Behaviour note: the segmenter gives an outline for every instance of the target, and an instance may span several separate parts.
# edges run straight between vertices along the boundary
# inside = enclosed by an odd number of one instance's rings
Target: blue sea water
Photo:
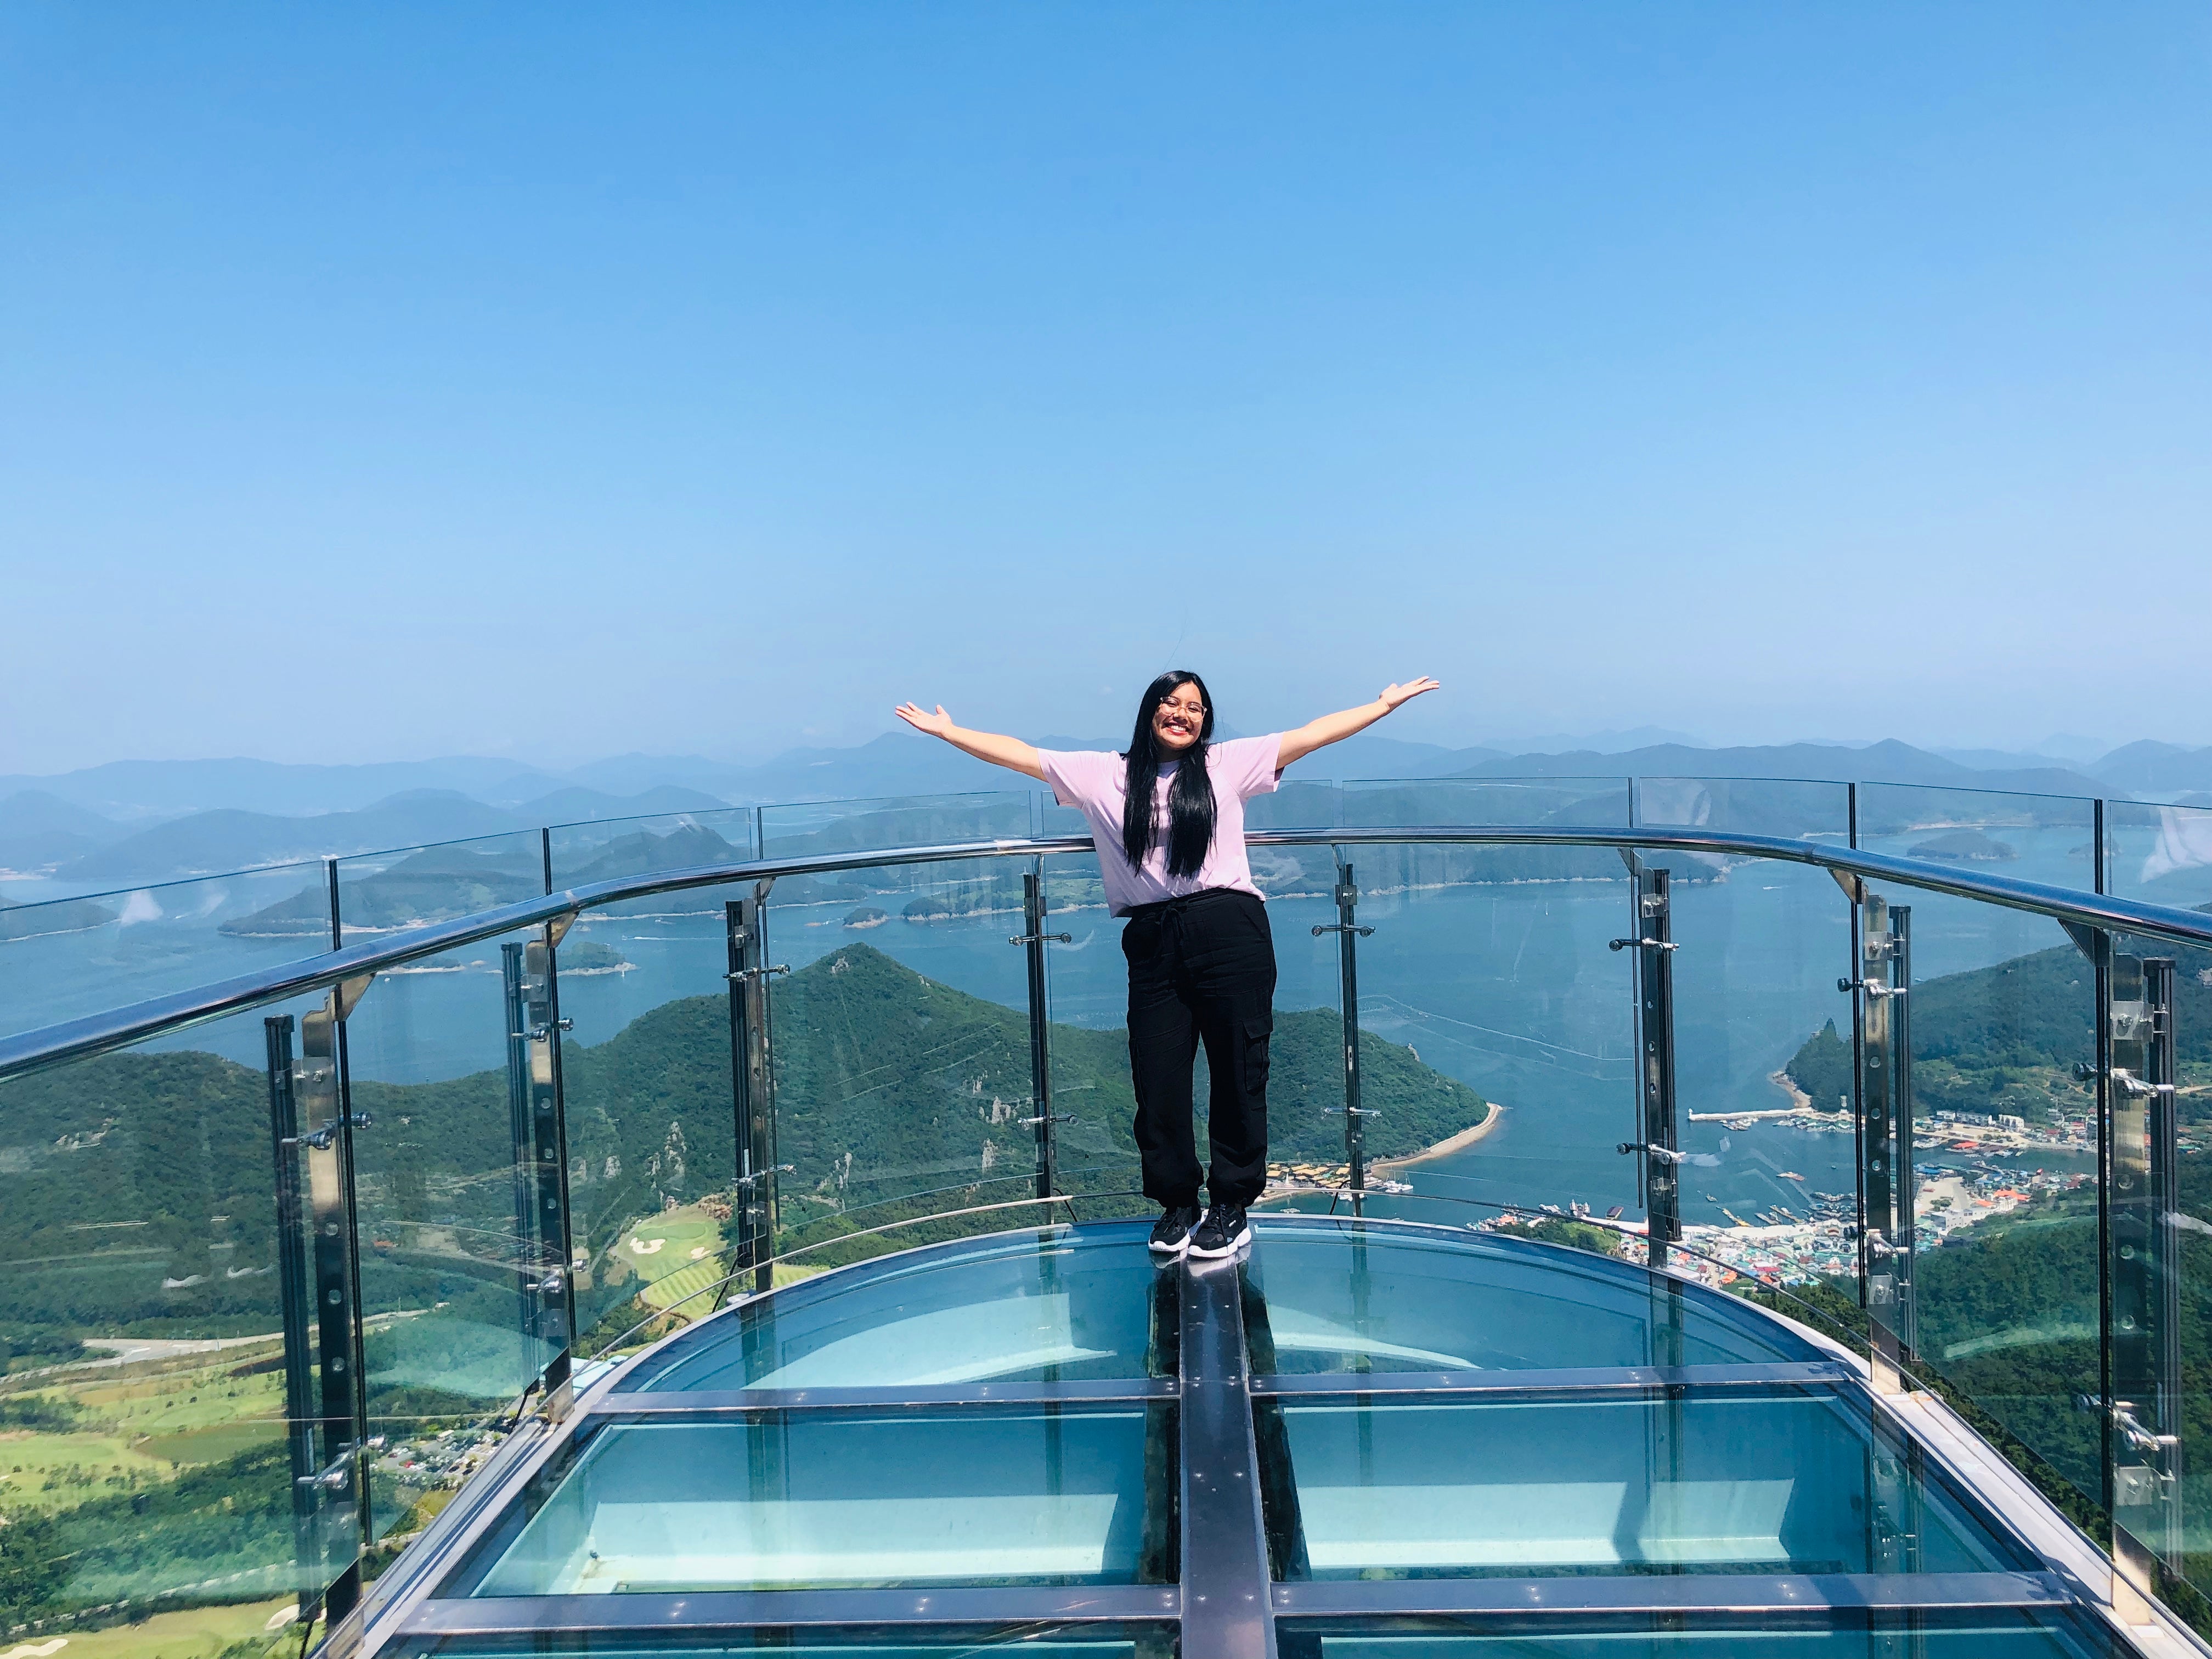
[[[1633,1160],[1615,1148],[1636,1137],[1631,955],[1606,948],[1632,928],[1626,877],[1564,882],[1452,886],[1365,895],[1358,919],[1376,931],[1358,945],[1362,1024],[1505,1107],[1498,1127],[1474,1146],[1406,1175],[1438,1217],[1477,1218],[1474,1203],[1583,1203],[1640,1215]],[[1849,999],[1835,985],[1852,967],[1844,898],[1824,871],[1757,862],[1676,885],[1674,917],[1678,1094],[1683,1113],[1722,1117],[1790,1104],[1771,1075],[1827,1019],[1848,1033]],[[221,916],[270,902],[274,886],[297,876],[270,874],[220,896],[202,890],[135,925],[40,941],[29,1001],[64,1007],[113,986],[119,961],[134,985],[173,988],[307,953],[313,941],[239,939],[216,930]],[[349,1024],[354,1076],[412,1083],[501,1066],[506,1036],[497,940],[426,966],[379,977]],[[719,892],[663,902],[661,913],[587,916],[569,937],[613,946],[630,966],[619,973],[562,975],[562,1007],[579,1042],[599,1043],[672,998],[723,994],[726,958]],[[797,968],[859,940],[939,982],[1013,1006],[1025,997],[1019,915],[1002,912],[914,923],[899,915],[909,889],[878,902],[890,919],[866,929],[846,926],[854,902],[771,904],[770,957]],[[1767,1121],[1741,1128],[1685,1118],[1684,1218],[1717,1223],[1784,1205],[1804,1216],[1809,1192],[1851,1190],[1851,1139]],[[2065,942],[2055,922],[1966,902],[1902,894],[1914,903],[1915,975],[1922,981]],[[1120,1026],[1125,984],[1116,923],[1100,908],[1056,911],[1050,929],[1072,935],[1048,950],[1052,1017],[1101,1030]],[[1318,896],[1273,900],[1281,1010],[1338,1006],[1338,942],[1311,929],[1336,920],[1333,902]],[[258,1016],[232,1018],[162,1041],[161,1048],[209,1049],[258,1066],[264,1041]],[[2057,876],[2070,852],[2064,830],[2010,832],[2039,873]],[[21,942],[8,946],[11,974],[32,958]],[[973,871],[945,870],[944,890],[972,878]]]

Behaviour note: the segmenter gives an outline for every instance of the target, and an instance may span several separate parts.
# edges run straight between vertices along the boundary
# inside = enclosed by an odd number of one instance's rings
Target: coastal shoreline
[[[1487,1103],[1488,1109],[1481,1121],[1417,1152],[1399,1158],[1370,1160],[1369,1167],[1375,1170],[1403,1170],[1442,1158],[1474,1146],[1497,1128],[1507,1109],[1502,1103],[1492,1100]]]

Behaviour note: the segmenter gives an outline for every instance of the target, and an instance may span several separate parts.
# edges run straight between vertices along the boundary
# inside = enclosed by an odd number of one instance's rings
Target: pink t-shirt
[[[1170,877],[1167,872],[1168,798],[1175,769],[1164,764],[1154,791],[1157,837],[1141,867],[1132,867],[1121,847],[1123,808],[1127,795],[1125,759],[1115,751],[1038,751],[1042,767],[1060,805],[1082,810],[1094,834],[1109,911],[1124,915],[1133,907],[1212,888],[1232,888],[1262,898],[1250,875],[1244,840],[1243,801],[1279,787],[1280,734],[1216,742],[1208,747],[1206,763],[1216,804],[1215,833],[1201,868],[1192,877]]]

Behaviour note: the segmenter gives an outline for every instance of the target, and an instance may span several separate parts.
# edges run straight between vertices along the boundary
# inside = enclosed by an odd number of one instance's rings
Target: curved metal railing
[[[0,1080],[56,1066],[212,1021],[260,1005],[320,990],[500,935],[623,901],[701,888],[891,866],[1084,853],[1092,849],[1090,836],[1073,835],[877,849],[796,858],[750,860],[609,879],[428,925],[382,939],[0,1039]],[[1559,846],[1680,852],[1792,862],[2049,916],[2058,921],[2212,948],[2212,915],[1960,869],[1929,861],[1782,838],[1699,830],[1407,827],[1252,830],[1247,844],[1258,847],[1461,846],[1472,847]]]

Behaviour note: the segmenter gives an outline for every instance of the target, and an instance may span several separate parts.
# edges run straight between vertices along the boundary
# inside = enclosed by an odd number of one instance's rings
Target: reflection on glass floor
[[[2027,1571],[2034,1563],[1973,1521],[1951,1496],[1929,1481],[1907,1446],[1884,1443],[1835,1392],[1793,1389],[1426,1404],[1355,1401],[1281,1405],[1282,1438],[1261,1436],[1278,1579],[1435,1573],[1700,1572],[1836,1574]],[[1272,1442],[1287,1466],[1271,1480],[1265,1462]]]
[[[968,1410],[936,1414],[768,1413],[700,1421],[600,1422],[512,1514],[520,1529],[487,1538],[470,1595],[512,1596],[808,1586],[1166,1582],[1172,1575],[1172,1492],[1149,1492],[1145,1474],[1148,1440],[1164,1449],[1174,1431],[1171,1407],[1154,1409]]]
[[[1686,1620],[1675,1614],[1607,1621],[1602,1626],[1562,1630],[1551,1620],[1540,1629],[1476,1629],[1465,1620],[1401,1620],[1386,1627],[1288,1626],[1278,1637],[1281,1659],[2088,1659],[2125,1654],[2128,1649],[2073,1616],[2002,1610],[1960,1614],[1948,1612],[1871,1613],[1839,1610],[1807,1615],[1767,1614],[1751,1620],[1706,1614]]]
[[[701,1324],[645,1357],[615,1386],[624,1391],[782,1389],[1140,1377],[1173,1374],[1176,1280],[1154,1273],[1144,1255],[1133,1261],[1121,1231],[1064,1228],[994,1237],[943,1251],[926,1251],[793,1285]]]
[[[1245,1317],[1254,1370],[1262,1373],[1570,1369],[1818,1360],[1826,1356],[1786,1327],[1723,1297],[1654,1298],[1647,1274],[1619,1272],[1619,1264],[1563,1250],[1531,1256],[1516,1241],[1494,1236],[1322,1223],[1303,1226],[1279,1220],[1266,1224],[1268,1248],[1249,1261]]]
[[[1517,1240],[1401,1224],[1271,1217],[1244,1265],[1156,1263],[1139,1223],[1048,1227],[923,1249],[833,1272],[722,1312],[620,1367],[465,1520],[440,1536],[368,1634],[374,1650],[459,1655],[800,1650],[878,1656],[1015,1649],[1036,1656],[1523,1656],[1571,1659],[2056,1656],[2132,1651],[2008,1522],[1882,1407],[1838,1352],[1739,1300],[1615,1261]]]

